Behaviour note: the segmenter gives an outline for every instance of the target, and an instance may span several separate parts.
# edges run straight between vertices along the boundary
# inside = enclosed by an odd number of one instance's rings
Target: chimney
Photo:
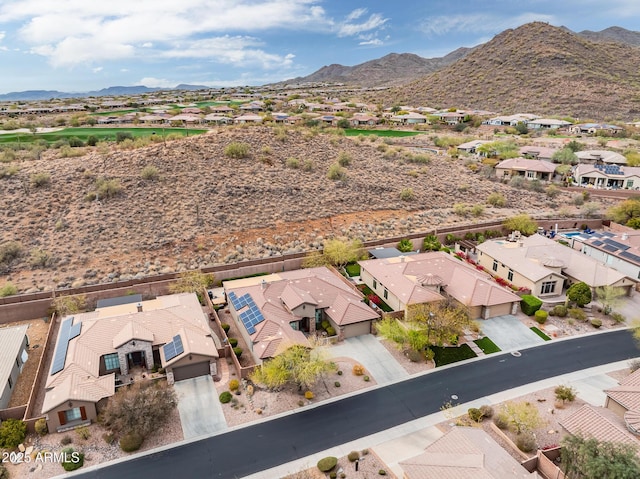
[[[142,303],[137,303],[137,312],[142,312],[143,310]]]

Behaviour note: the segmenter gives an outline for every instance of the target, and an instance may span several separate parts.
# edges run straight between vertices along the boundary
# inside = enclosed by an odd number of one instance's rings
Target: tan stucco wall
[[[627,410],[626,408],[625,408],[617,402],[613,400],[609,397],[607,396],[605,403],[605,407],[621,417],[623,417]]]
[[[47,424],[50,432],[55,432],[61,425],[59,419],[58,412],[70,409],[68,401],[50,411],[46,412]],[[84,401],[78,401],[72,400],[72,407],[85,407],[85,409],[87,420],[91,420],[91,422],[95,422],[97,419],[97,412],[95,403]]]

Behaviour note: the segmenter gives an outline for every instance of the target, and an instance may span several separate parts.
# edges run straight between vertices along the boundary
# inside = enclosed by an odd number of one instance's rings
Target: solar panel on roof
[[[163,346],[163,350],[166,362],[168,361],[183,353],[184,353],[184,347],[180,335],[174,336],[172,341],[168,343]]]
[[[611,239],[605,239],[604,242],[609,245],[611,245],[617,248],[617,249],[624,250],[622,251],[629,249],[629,246],[618,242]]]
[[[180,335],[176,335],[173,339],[173,342],[175,346],[176,351],[176,355],[181,355],[184,351],[184,347]]]
[[[601,233],[602,236],[607,237],[609,238],[614,236],[614,234],[610,232],[605,232]]]
[[[619,251],[617,250],[619,249],[614,246],[610,245],[606,245],[602,248],[605,250],[610,252],[614,252]]]
[[[596,240],[591,243],[595,246],[600,246],[604,244],[602,241]]]
[[[619,256],[630,260],[640,264],[640,256],[637,255],[626,251],[624,251],[620,253]]]
[[[74,325],[72,325],[74,317],[69,317],[62,322],[58,339],[58,343],[55,351],[50,374],[54,375],[64,369],[69,341],[80,335],[82,323],[80,322]]]

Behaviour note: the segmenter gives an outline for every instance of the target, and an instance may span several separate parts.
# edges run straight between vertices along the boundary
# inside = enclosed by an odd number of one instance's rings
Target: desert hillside
[[[283,252],[299,252],[319,247],[325,237],[344,236],[371,239],[418,231],[464,219],[450,215],[454,203],[483,204],[492,191],[501,191],[509,201],[508,209],[487,208],[479,219],[503,216],[515,210],[535,212],[562,204],[562,197],[550,201],[544,194],[512,189],[471,172],[462,161],[442,156],[432,157],[429,163],[405,149],[385,144],[382,140],[344,137],[305,130],[290,130],[257,127],[214,130],[209,134],[132,150],[94,150],[78,158],[58,158],[52,149],[39,160],[22,160],[16,174],[0,180],[3,221],[0,243],[17,242],[21,251],[6,277],[24,291],[110,281],[273,255]],[[248,158],[229,158],[224,152],[230,143],[248,143]],[[342,157],[346,177],[340,181],[327,178],[328,168]],[[114,196],[94,198],[106,180]],[[143,178],[142,171],[151,165],[157,174]],[[49,176],[39,187],[36,178]]]
[[[527,112],[550,115],[570,115],[582,119],[634,119],[640,115],[640,49],[628,44],[613,42],[591,41],[568,30],[543,23],[535,22],[501,33],[488,42],[478,47],[457,62],[410,84],[387,92],[386,104],[407,104],[484,109],[503,113]]]

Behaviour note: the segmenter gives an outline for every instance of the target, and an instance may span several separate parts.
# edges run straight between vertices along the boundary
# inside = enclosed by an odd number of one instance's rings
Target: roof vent
[[[143,308],[142,303],[137,303],[137,312],[142,312],[143,310]]]

